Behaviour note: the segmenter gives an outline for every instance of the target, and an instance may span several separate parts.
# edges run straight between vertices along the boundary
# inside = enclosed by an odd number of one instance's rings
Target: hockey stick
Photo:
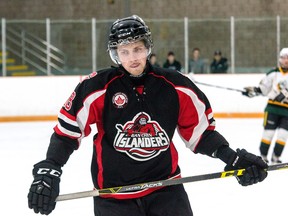
[[[125,192],[138,191],[144,189],[175,185],[186,183],[206,180],[213,179],[230,177],[235,176],[240,176],[244,174],[245,169],[234,170],[214,173],[200,175],[173,179],[162,180],[150,182],[131,185],[108,188],[81,192],[67,194],[59,195],[55,201],[61,201],[82,198],[96,196]],[[278,170],[283,169],[288,169],[288,163],[280,163],[282,164],[277,164],[269,166],[267,170],[268,171]]]
[[[196,81],[193,81],[194,83],[207,86],[212,87],[223,89],[233,91],[241,92],[242,94],[246,92],[245,91],[238,89],[227,87],[220,86],[216,85],[209,84]]]

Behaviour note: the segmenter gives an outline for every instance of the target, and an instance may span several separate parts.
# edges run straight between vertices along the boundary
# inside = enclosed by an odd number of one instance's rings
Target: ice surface
[[[231,178],[210,180],[185,184],[192,208],[195,216],[206,216],[210,215],[223,216],[269,216],[273,215],[282,216],[288,216],[287,198],[288,190],[287,184],[288,180],[288,170],[282,170],[280,171],[270,171],[267,179],[262,183],[247,187],[243,187],[238,184],[235,178]],[[32,181],[32,165],[45,158],[46,151],[53,128],[56,122],[27,122],[23,123],[0,123],[0,153],[1,175],[1,201],[0,216],[17,215],[22,215],[28,216],[36,214],[28,208],[27,201],[27,193]],[[92,134],[84,139],[79,150],[74,153],[64,168],[61,183],[61,193],[69,193],[90,190],[93,188],[90,174],[90,164],[92,152]],[[258,154],[258,150],[262,131],[262,119],[217,119],[217,130],[225,136],[233,149],[240,148],[245,148],[249,151]],[[175,134],[174,141],[179,153],[179,163],[182,170],[182,176],[189,176],[214,172],[223,171],[224,163],[217,159],[213,159],[206,156],[195,154],[188,150],[178,136]],[[51,214],[53,216],[74,216],[78,215],[93,216],[93,202],[92,198],[84,198],[75,200],[61,202],[57,203],[56,208]],[[283,158],[283,162],[288,162],[288,150],[284,149]]]

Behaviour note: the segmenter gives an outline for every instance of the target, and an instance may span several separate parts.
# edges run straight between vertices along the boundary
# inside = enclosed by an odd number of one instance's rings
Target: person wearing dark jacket
[[[97,128],[97,134],[93,139],[93,152],[91,170],[93,183],[96,190],[155,181],[180,178],[181,174],[176,147],[172,139],[176,129],[186,146],[194,153],[198,153],[222,160],[225,164],[225,171],[241,168],[247,169],[242,176],[238,176],[238,182],[245,187],[263,181],[267,176],[267,165],[260,157],[248,152],[244,149],[234,151],[229,145],[228,141],[215,129],[215,121],[209,101],[204,93],[188,78],[175,70],[153,67],[149,62],[149,58],[153,45],[150,29],[139,16],[134,15],[129,17],[116,20],[112,25],[109,37],[108,50],[111,58],[117,67],[104,69],[93,73],[78,84],[60,111],[57,124],[52,135],[45,159],[35,164],[33,168],[33,181],[28,192],[28,205],[34,212],[48,215],[54,210],[59,192],[62,169],[72,153],[80,147],[81,140],[90,134],[92,126]],[[125,216],[129,215],[146,216],[150,215],[159,216],[189,216],[193,215],[189,200],[183,184],[171,186],[150,188],[142,187],[135,191],[110,193],[94,197],[94,216]]]
[[[167,58],[167,59],[163,65],[163,68],[166,68],[179,71],[180,73],[182,68],[182,67],[180,62],[175,59],[175,55],[174,52],[170,51],[169,53],[168,51]]]
[[[150,56],[149,61],[152,66],[156,67],[160,67],[160,66],[157,61],[157,57],[155,53],[152,53]]]
[[[210,72],[213,73],[227,73],[228,67],[228,62],[227,58],[223,57],[222,58],[222,54],[220,50],[216,50],[214,53],[214,58],[210,66]]]

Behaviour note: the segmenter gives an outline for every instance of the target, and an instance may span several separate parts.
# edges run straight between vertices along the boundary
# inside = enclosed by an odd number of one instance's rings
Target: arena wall
[[[49,77],[10,77],[0,78],[0,122],[15,121],[29,121],[56,120],[58,112],[70,95],[76,86],[84,77],[80,76],[53,76]],[[266,97],[260,96],[253,98],[248,98],[244,96],[240,92],[197,84],[200,89],[206,94],[209,99],[216,118],[225,117],[262,117],[265,106],[267,101]],[[262,74],[242,75],[228,75],[195,75],[191,77],[196,81],[213,85],[237,89],[243,89],[244,86],[257,86],[260,80],[264,75]]]
[[[46,1],[40,0],[11,0],[7,1],[0,1],[0,16],[9,19],[43,19],[47,18],[56,19],[82,19],[94,17],[98,19],[113,19],[132,14],[137,14],[145,18],[181,18],[185,16],[189,18],[226,18],[231,16],[240,17],[263,17],[271,16],[273,17],[277,15],[283,16],[287,16],[288,1],[276,0],[216,0],[203,0],[199,1],[193,0],[180,0],[182,1],[169,0],[146,1],[132,0],[52,0]]]
[[[174,51],[177,59],[184,65],[185,60],[184,43],[184,17],[189,18],[189,31],[188,40],[189,58],[192,58],[192,49],[196,47],[201,48],[201,55],[207,63],[208,68],[205,72],[209,73],[209,65],[213,58],[213,54],[215,50],[221,49],[223,56],[228,58],[229,63],[231,63],[231,52],[230,17],[235,17],[235,51],[234,49],[236,73],[263,73],[267,68],[274,67],[277,63],[277,27],[276,16],[282,17],[280,26],[281,32],[279,46],[284,47],[288,44],[287,34],[288,30],[288,22],[287,15],[288,1],[274,0],[204,0],[200,1],[192,0],[183,0],[179,1],[169,0],[146,1],[132,0],[51,0],[47,1],[39,0],[11,0],[7,1],[0,1],[0,17],[7,19],[7,27],[18,27],[46,41],[46,35],[45,21],[48,17],[51,21],[51,43],[66,54],[66,75],[84,74],[92,68],[91,55],[91,18],[96,18],[97,22],[97,58],[97,69],[103,68],[111,62],[106,52],[107,48],[107,40],[111,23],[116,19],[135,14],[142,16],[151,29],[154,43],[154,50],[161,65],[165,62],[168,51]],[[227,69],[230,73],[231,67]],[[12,48],[11,44],[7,45]]]

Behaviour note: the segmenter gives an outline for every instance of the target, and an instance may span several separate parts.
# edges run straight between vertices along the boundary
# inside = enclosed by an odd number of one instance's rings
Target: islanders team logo
[[[158,156],[161,152],[165,151],[169,148],[170,142],[169,138],[164,130],[160,126],[157,121],[152,121],[150,117],[147,113],[138,113],[132,120],[123,125],[119,124],[116,124],[117,134],[114,140],[114,148],[118,151],[126,154],[133,159],[139,161],[146,161]]]

